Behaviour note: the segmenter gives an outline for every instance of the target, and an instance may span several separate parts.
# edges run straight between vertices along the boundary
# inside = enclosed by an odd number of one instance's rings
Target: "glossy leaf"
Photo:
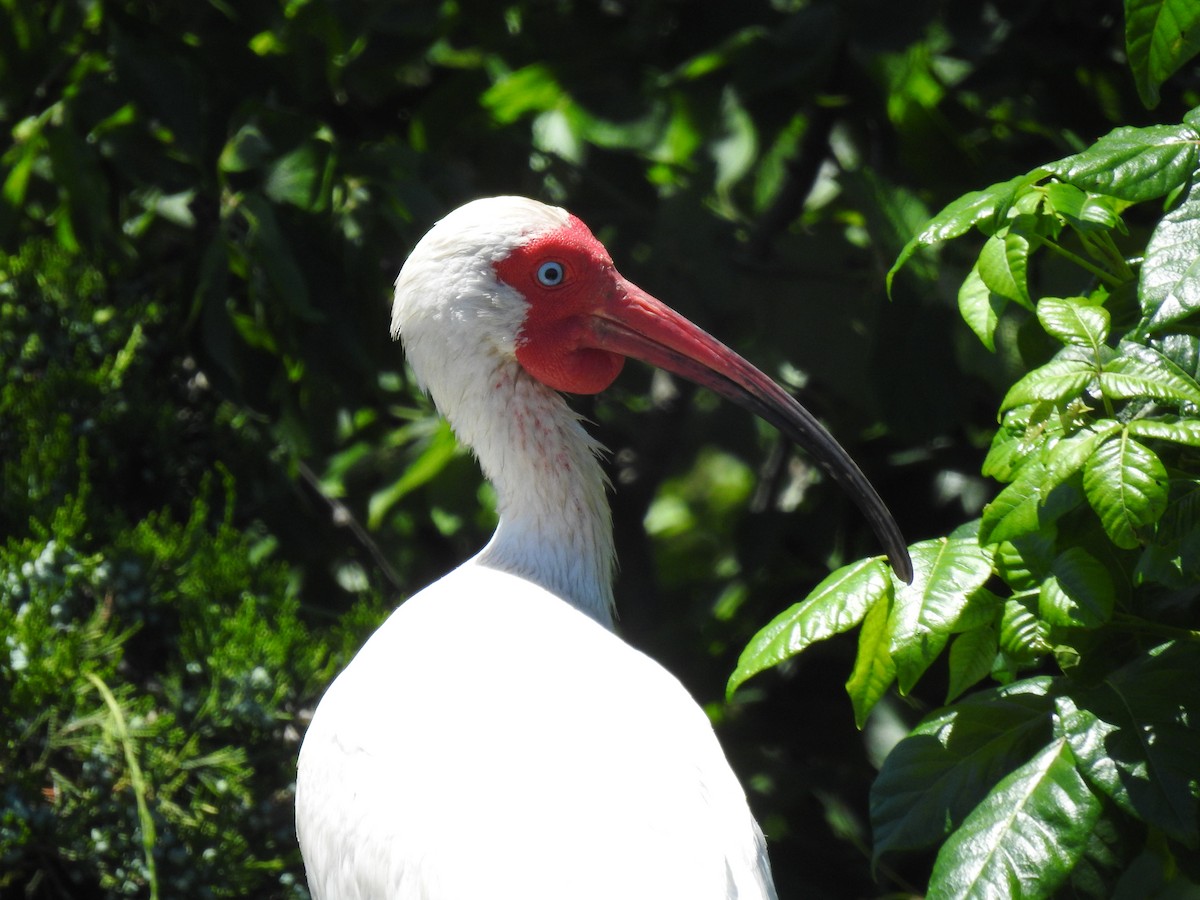
[[[1006,394],[1001,404],[1001,410],[1007,410],[1017,406],[1042,401],[1063,402],[1081,394],[1098,377],[1098,366],[1094,355],[1076,347],[1066,347],[1054,359],[1024,376]]]
[[[1150,347],[1127,342],[1121,345],[1121,354],[1106,362],[1099,377],[1099,383],[1102,393],[1111,399],[1153,398],[1167,403],[1200,405],[1200,384],[1167,358]]]
[[[1106,419],[1088,426],[1072,435],[1056,442],[1047,442],[1042,454],[1045,468],[1044,490],[1048,491],[1076,473],[1082,470],[1096,449],[1106,440],[1122,428],[1116,420]]]
[[[892,610],[891,633],[891,651],[896,664],[900,692],[907,693],[939,654],[973,593],[982,588],[991,574],[991,555],[972,538],[930,540],[910,547],[914,568],[914,582],[896,589]]]
[[[1027,283],[1027,271],[1029,251],[1029,240],[1019,234],[1006,230],[988,238],[985,242],[977,263],[977,270],[982,281],[992,293],[1032,310],[1033,305],[1029,295]]]
[[[1014,591],[1028,591],[1038,586],[1043,578],[1049,571],[1055,556],[1055,529],[1051,526],[1032,534],[999,544],[996,549],[994,562],[997,573]]]
[[[1042,172],[1036,171],[967,194],[947,205],[926,223],[925,227],[905,245],[886,278],[889,293],[894,276],[920,247],[929,247],[962,235],[977,225],[988,222],[999,223],[1005,219],[1019,195],[1042,176]]]
[[[1200,187],[1194,187],[1186,200],[1163,218],[1153,232],[1148,243],[1139,281],[1139,297],[1148,332],[1159,331],[1190,316],[1200,308]],[[1200,136],[1193,136],[1193,140],[1200,140]]]
[[[1004,778],[943,845],[938,855],[926,897],[930,900],[972,900],[979,897],[1017,897],[1033,900],[1050,896],[1065,881],[1080,856],[1101,811],[1101,804],[1076,770],[1068,741],[1059,739]]]
[[[989,288],[980,274],[978,261],[960,285],[957,297],[959,312],[963,319],[987,349],[991,351],[995,349],[994,336],[999,319],[999,315],[1007,301]]]
[[[1000,648],[1018,663],[1031,663],[1048,653],[1052,649],[1046,638],[1046,626],[1037,615],[1035,601],[1026,597],[1006,600],[1002,616],[999,637]]]
[[[1146,106],[1153,108],[1158,104],[1160,86],[1200,51],[1200,8],[1190,0],[1125,0],[1126,34],[1126,52],[1139,95]]]
[[[891,603],[875,602],[862,620],[854,666],[845,686],[853,707],[857,728],[863,728],[871,711],[895,681],[896,667],[890,651],[891,633]]]
[[[1200,756],[1200,678],[1200,648],[1191,642],[1164,644],[1116,672],[1097,687],[1059,699],[1059,731],[1069,742],[1085,777],[1125,811],[1157,827],[1194,850],[1200,846],[1200,831],[1197,824],[1196,761]]]
[[[887,757],[871,790],[870,808],[876,860],[893,851],[930,847],[958,826],[999,780],[1022,763],[1051,737],[1051,699],[1046,695],[1053,681],[1044,676],[967,696],[953,706],[929,714]]]
[[[1156,522],[1166,508],[1167,498],[1167,473],[1157,454],[1124,433],[1102,445],[1089,459],[1084,471],[1083,485],[1088,501],[1096,512],[1111,540],[1119,547],[1130,549],[1140,544],[1140,530]]]
[[[1012,409],[1004,414],[1001,424],[994,437],[981,469],[982,474],[1004,482],[1012,482],[1027,460],[1033,457],[1040,457],[1042,447],[1064,435],[1066,430],[1065,418],[1059,414],[1050,402]]]
[[[1109,230],[1120,227],[1120,219],[1109,198],[1087,193],[1071,184],[1059,183],[1052,183],[1046,186],[1046,197],[1048,206],[1074,228],[1081,231]]]
[[[1051,575],[1042,583],[1039,598],[1039,616],[1043,621],[1055,626],[1095,628],[1111,619],[1116,597],[1109,572],[1102,563],[1082,548],[1073,546],[1068,548],[1053,562]]]
[[[1199,160],[1196,130],[1189,124],[1117,128],[1081,152],[1045,166],[1047,171],[1064,181],[1083,189],[1133,202],[1151,200],[1165,195],[1185,183],[1196,168]]]
[[[996,498],[984,507],[981,519],[980,540],[985,543],[1015,540],[1047,528],[1061,515],[1074,507],[1079,501],[1079,489],[1070,483],[1053,484],[1049,481],[1045,464],[1039,459],[1030,459],[1019,471],[1013,482],[1004,488]]]
[[[951,645],[948,656],[949,678],[946,700],[949,704],[989,674],[992,670],[998,648],[998,633],[995,627],[988,625],[965,632],[955,637]]]
[[[842,567],[823,580],[805,600],[792,606],[759,631],[742,652],[737,667],[728,682],[727,693],[731,694],[750,677],[795,655],[811,644],[848,630],[859,624],[871,606],[881,602],[886,603],[892,583],[887,566],[878,558],[868,558]]]
[[[1110,318],[1106,308],[1088,303],[1082,298],[1071,298],[1063,299],[1046,297],[1037,303],[1037,318],[1047,333],[1066,344],[1082,347],[1097,353],[1108,337]]]
[[[1184,418],[1149,418],[1147,419],[1136,419],[1130,422],[1127,427],[1128,433],[1134,437],[1162,440],[1200,448],[1200,419]]]

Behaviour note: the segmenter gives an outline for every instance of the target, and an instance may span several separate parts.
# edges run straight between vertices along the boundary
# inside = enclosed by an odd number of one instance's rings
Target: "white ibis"
[[[297,833],[315,900],[485,900],[712,900],[776,898],[764,838],[704,713],[674,676],[613,634],[613,539],[598,448],[558,392],[595,393],[611,384],[629,355],[696,381],[752,410],[807,447],[850,492],[868,515],[902,578],[910,572],[903,539],[880,499],[846,453],[795,400],[749,363],[619,275],[605,249],[581,221],[562,210],[523,198],[502,197],[471,202],[442,219],[416,246],[397,279],[392,321],[414,371],[463,442],[472,447],[498,495],[499,526],[481,553],[400,605],[334,681],[314,714],[300,751],[296,801]]]

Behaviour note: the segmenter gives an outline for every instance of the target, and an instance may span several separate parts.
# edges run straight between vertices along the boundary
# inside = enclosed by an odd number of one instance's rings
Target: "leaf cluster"
[[[1049,897],[1060,889],[1090,896],[1175,896],[1200,884],[1200,766],[1200,492],[1200,109],[1175,126],[1119,127],[1082,151],[958,199],[933,217],[902,250],[888,281],[920,251],[975,232],[983,242],[958,291],[959,312],[987,350],[1007,340],[1030,362],[999,403],[999,422],[981,471],[1003,486],[973,522],[910,547],[916,572],[911,584],[900,583],[879,558],[861,560],[836,570],[803,601],[776,617],[745,649],[729,688],[833,635],[859,627],[857,658],[846,686],[860,727],[892,687],[907,696],[945,652],[948,669],[944,707],[925,717],[888,757],[873,788],[871,808],[877,862],[901,852],[937,848],[929,897]],[[1038,296],[1042,280],[1075,287],[1068,296]],[[966,693],[988,677],[1001,686]],[[1156,218],[1146,205],[1158,201],[1167,211]]]

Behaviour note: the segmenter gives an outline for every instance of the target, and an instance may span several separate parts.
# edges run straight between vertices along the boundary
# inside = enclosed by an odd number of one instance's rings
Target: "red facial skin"
[[[594,394],[607,388],[621,371],[625,357],[597,347],[590,320],[616,299],[622,282],[607,251],[580,220],[572,216],[568,226],[541,236],[517,248],[495,267],[499,278],[522,293],[530,304],[517,345],[517,360],[533,376],[553,389],[575,394]],[[558,285],[545,286],[537,278],[538,269],[546,262],[562,264],[564,276]]]

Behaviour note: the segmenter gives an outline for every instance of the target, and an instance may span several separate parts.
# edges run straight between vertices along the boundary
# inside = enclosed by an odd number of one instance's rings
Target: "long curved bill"
[[[608,303],[589,320],[589,331],[595,347],[642,361],[688,379],[742,406],[771,424],[792,441],[802,447],[849,494],[869,522],[882,545],[895,574],[906,582],[912,582],[913,571],[905,540],[887,507],[854,461],[829,432],[800,403],[775,382],[728,347],[632,283],[617,275],[617,290]]]

